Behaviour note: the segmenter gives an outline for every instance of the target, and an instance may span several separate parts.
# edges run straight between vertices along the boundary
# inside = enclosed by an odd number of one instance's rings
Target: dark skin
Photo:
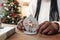
[[[39,27],[37,31],[42,34],[49,34],[47,35],[58,33],[59,27],[60,26],[56,23],[52,23],[48,21],[47,21],[43,22],[43,23],[39,25]]]
[[[37,30],[38,33],[45,34],[49,35],[58,33],[59,27],[60,26],[56,23],[52,23],[48,21],[46,21],[40,24],[38,29]],[[24,30],[23,21],[23,20],[18,24],[17,28],[22,31]]]

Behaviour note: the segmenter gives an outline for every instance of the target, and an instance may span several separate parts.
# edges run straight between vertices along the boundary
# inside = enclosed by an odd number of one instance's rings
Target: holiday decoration
[[[24,19],[23,24],[25,28],[26,31],[23,32],[26,34],[36,34],[37,33],[36,30],[38,27],[38,23],[36,19],[31,15],[30,16]]]
[[[13,24],[17,24],[17,23],[21,18],[22,17],[18,14],[21,14],[21,11],[20,13],[18,7],[22,8],[21,7],[20,5],[19,7],[19,3],[15,0],[6,0],[6,1],[3,5],[2,3],[2,7],[4,4],[4,12],[5,16],[3,18],[3,23]]]

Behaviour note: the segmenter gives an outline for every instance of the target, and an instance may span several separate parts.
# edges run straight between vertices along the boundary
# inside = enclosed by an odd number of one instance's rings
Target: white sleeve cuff
[[[52,21],[53,24],[54,22],[59,24],[59,28],[58,32],[60,32],[60,21]]]

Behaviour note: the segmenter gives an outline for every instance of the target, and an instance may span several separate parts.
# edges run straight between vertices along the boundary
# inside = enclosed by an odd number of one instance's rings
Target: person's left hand
[[[37,31],[38,32],[42,34],[47,34],[48,35],[58,33],[59,25],[56,23],[52,23],[48,21],[47,21],[43,22],[43,23],[39,25],[39,27]]]

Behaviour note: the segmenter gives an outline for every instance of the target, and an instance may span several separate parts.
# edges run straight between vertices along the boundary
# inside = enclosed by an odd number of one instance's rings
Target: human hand
[[[20,31],[24,30],[23,21],[24,20],[20,20],[17,25],[17,29],[22,30]]]
[[[43,23],[39,25],[38,32],[42,34],[49,34],[47,35],[58,33],[59,25],[56,23],[52,23],[48,21],[47,21],[43,22]]]

